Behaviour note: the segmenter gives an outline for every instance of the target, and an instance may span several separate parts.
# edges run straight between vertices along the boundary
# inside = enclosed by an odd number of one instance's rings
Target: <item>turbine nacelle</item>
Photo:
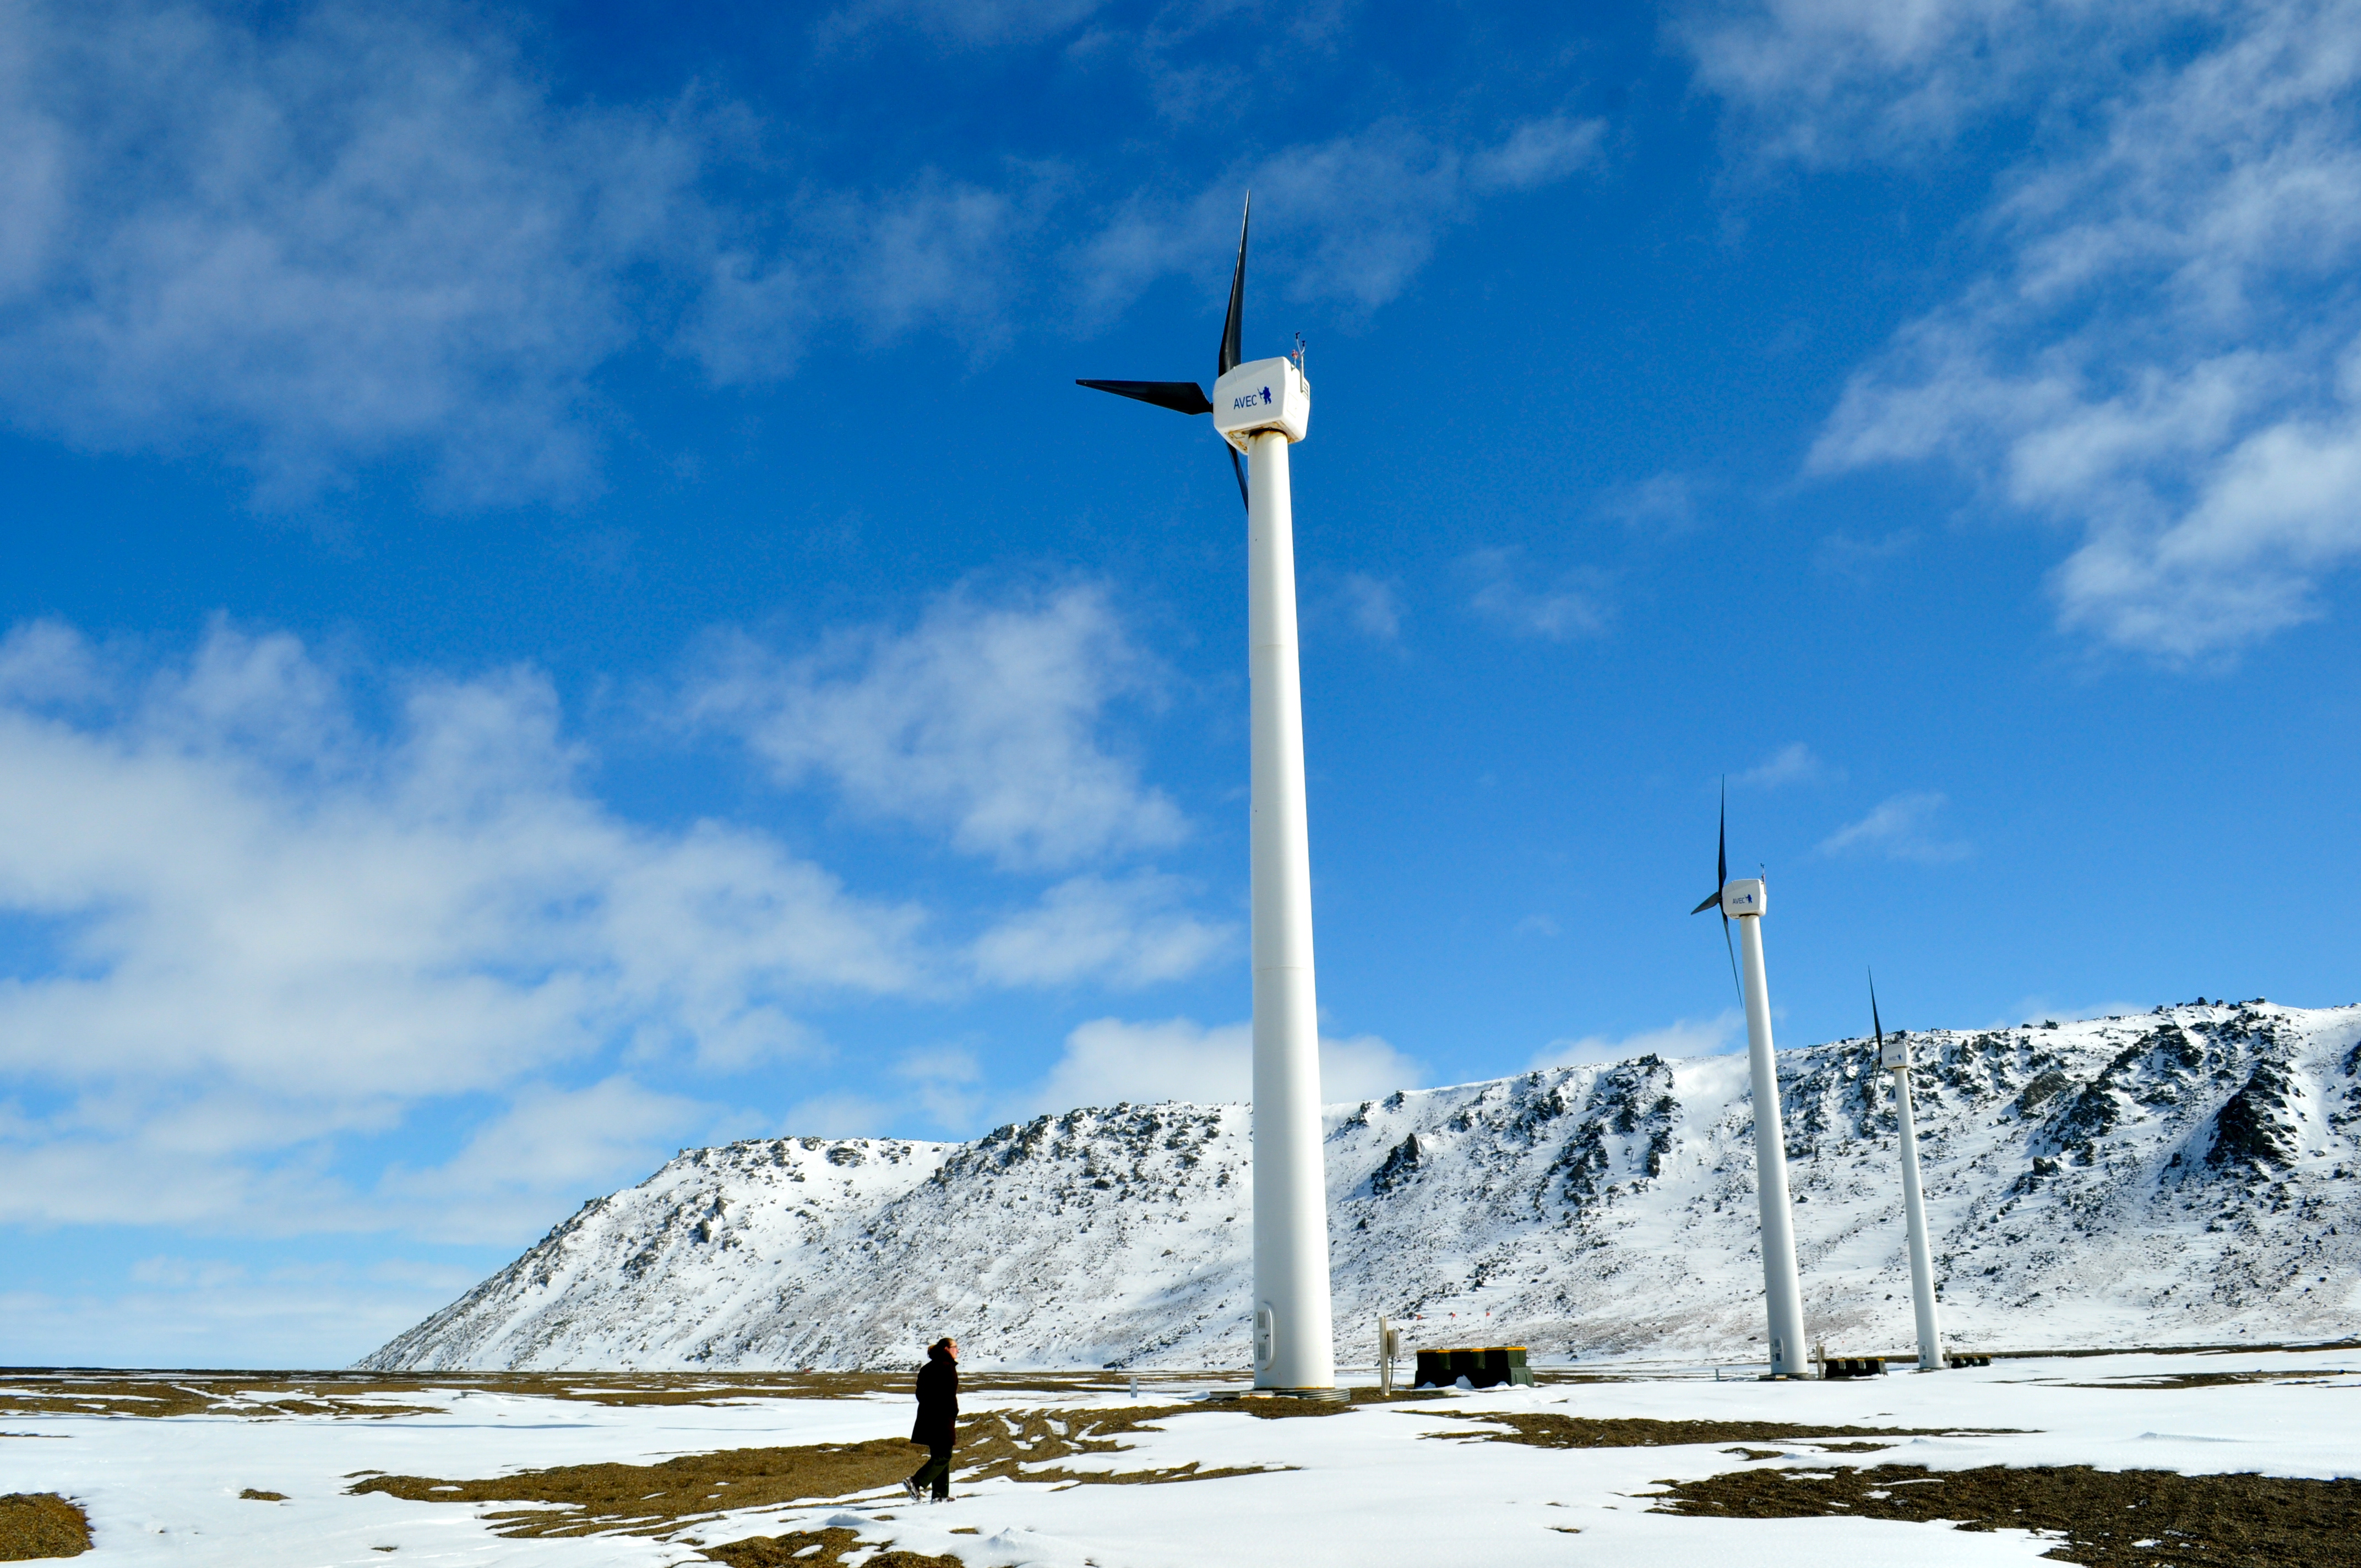
[[[1265,431],[1280,430],[1291,444],[1305,439],[1311,394],[1308,381],[1291,358],[1275,357],[1240,364],[1216,379],[1211,398],[1213,424],[1224,439],[1242,453],[1249,450],[1251,437]]]
[[[1883,1069],[1906,1069],[1912,1065],[1910,1047],[1905,1036],[1899,1034],[1890,1040],[1883,1035],[1876,1003],[1872,975],[1869,981],[1872,1005],[1872,1021],[1880,1068]]]
[[[1763,878],[1751,879],[1733,879],[1724,883],[1719,894],[1720,910],[1726,917],[1760,916],[1765,913],[1765,883]]]

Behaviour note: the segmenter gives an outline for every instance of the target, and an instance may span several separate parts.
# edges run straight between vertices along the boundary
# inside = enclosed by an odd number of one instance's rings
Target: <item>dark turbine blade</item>
[[[1883,1039],[1882,1024],[1879,1018],[1875,995],[1872,971],[1870,975],[1869,985],[1872,1006],[1872,1015],[1873,1030],[1877,1044],[1882,1053]]]
[[[1723,784],[1723,802],[1721,811],[1721,822],[1718,842],[1717,880],[1715,891],[1692,910],[1692,916],[1714,907],[1719,901],[1722,888],[1727,884],[1726,841],[1726,778]]]
[[[1728,883],[1726,852],[1726,775],[1722,782],[1721,790],[1720,825],[1718,836],[1718,852],[1717,870],[1718,888]]]
[[[1243,504],[1250,510],[1246,478],[1240,456],[1235,447],[1228,446],[1229,452]]]
[[[1729,959],[1733,980],[1733,985],[1742,1012],[1744,1005],[1744,992],[1739,978],[1730,930],[1730,918],[1725,912],[1722,918],[1725,938],[1726,954]]]
[[[1718,831],[1717,893],[1714,902],[1719,903],[1720,889],[1728,885],[1726,852],[1727,785],[1724,774],[1720,787],[1719,828]],[[1730,917],[1724,909],[1722,916],[1726,951],[1730,960],[1734,990],[1738,995],[1741,1010],[1744,1006],[1744,992],[1739,978],[1730,931]]]
[[[1242,323],[1244,274],[1246,258],[1250,201],[1250,192],[1246,206],[1242,211],[1241,235],[1219,355],[1217,375],[1225,374],[1242,362]]]
[[[1077,385],[1139,400],[1190,415],[1209,413],[1213,406],[1203,389],[1195,382],[1160,382],[1117,380],[1077,379]]]

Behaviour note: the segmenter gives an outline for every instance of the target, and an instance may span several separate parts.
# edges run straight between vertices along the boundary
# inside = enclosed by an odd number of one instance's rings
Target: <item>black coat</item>
[[[917,1374],[916,1385],[917,1409],[910,1441],[935,1448],[948,1448],[954,1443],[958,1408],[958,1376],[956,1364],[949,1354],[938,1350],[930,1350],[928,1362]]]

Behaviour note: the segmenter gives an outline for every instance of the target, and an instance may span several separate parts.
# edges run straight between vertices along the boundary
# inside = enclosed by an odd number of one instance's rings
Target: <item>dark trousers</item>
[[[946,1500],[950,1496],[950,1477],[953,1448],[950,1442],[929,1444],[929,1457],[911,1478],[911,1484],[923,1489],[930,1486],[932,1497]]]

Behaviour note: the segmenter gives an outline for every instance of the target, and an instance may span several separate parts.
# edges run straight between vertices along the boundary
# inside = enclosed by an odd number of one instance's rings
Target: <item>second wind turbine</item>
[[[1938,1370],[1943,1366],[1938,1315],[1921,1182],[1910,1079],[1911,1053],[1907,1036],[1900,1032],[1890,1041],[1883,1036],[1872,975],[1870,981],[1873,1029],[1880,1068],[1893,1073],[1902,1164],[1907,1243],[1920,1372]]]
[[[1292,535],[1289,448],[1307,432],[1310,389],[1299,357],[1241,362],[1242,317],[1248,225],[1244,216],[1212,396],[1196,383],[1082,380],[1077,383],[1190,415],[1208,413],[1227,445],[1247,511],[1251,774],[1250,834],[1253,991],[1254,1379],[1257,1390],[1342,1399],[1334,1382]]]

